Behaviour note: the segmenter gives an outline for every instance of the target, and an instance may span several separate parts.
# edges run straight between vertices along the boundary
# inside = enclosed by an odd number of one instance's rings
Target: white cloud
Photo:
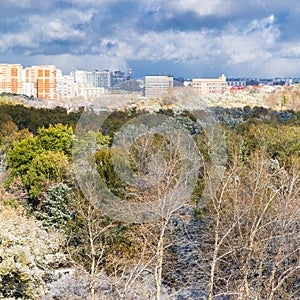
[[[207,42],[208,35],[209,33],[205,31],[201,32],[188,32],[169,31],[159,32],[151,31],[140,34],[132,30],[124,32],[118,32],[117,36],[111,39],[102,39],[98,45],[94,45],[93,50],[114,57],[122,57],[123,59],[134,60],[140,60],[159,61],[163,59],[167,60],[186,61],[190,59],[202,57],[203,53],[207,53],[210,45]],[[111,48],[107,49],[107,45],[111,45]]]
[[[221,37],[218,40],[221,48],[228,58],[228,64],[238,64],[252,61],[254,62],[263,59],[263,60],[272,58],[273,48],[277,45],[280,34],[276,24],[274,24],[274,15],[270,16],[270,17],[252,21],[249,25],[242,29],[231,26],[223,32]]]
[[[259,67],[255,70],[257,74],[262,73],[263,76],[267,77],[282,77],[299,76],[300,63],[299,59],[289,59],[277,57],[272,57],[272,59],[267,61],[263,62],[263,64],[258,66]]]
[[[218,15],[226,13],[227,7],[226,8],[228,0],[212,0],[208,1],[204,0],[181,0],[177,1],[170,1],[169,3],[169,7],[172,8],[176,9],[178,11],[190,11],[195,12],[200,16]]]
[[[90,21],[93,15],[94,11],[90,10],[83,12],[74,10],[74,9],[67,10],[61,11],[60,16],[58,16],[55,14],[51,14],[47,17],[40,15],[34,15],[30,16],[29,20],[30,26],[30,31],[34,33],[36,37],[42,37],[42,41],[50,42],[53,40],[66,40],[74,38],[82,38],[85,36],[85,32],[76,28],[76,24],[86,23]]]
[[[221,30],[211,30],[203,29],[199,31],[179,31],[171,30],[158,32],[154,31],[149,31],[138,33],[133,30],[120,30],[116,32],[113,38],[102,39],[101,43],[94,45],[93,50],[116,57],[122,57],[129,60],[147,60],[151,61],[170,60],[186,62],[190,60],[212,60],[217,56],[223,56],[228,64],[238,64],[251,61],[258,59],[269,59],[272,55],[272,49],[277,45],[280,34],[276,24],[274,22],[274,16],[272,16],[251,22],[246,27],[228,26]]]
[[[169,1],[153,0],[148,1],[144,1],[146,10],[155,11],[164,10],[170,13],[174,12],[174,14],[180,12],[180,13],[189,12],[194,12],[201,16],[215,15],[224,14],[224,9],[228,0],[185,0]]]
[[[127,63],[126,65],[126,60],[116,57],[112,57],[104,55],[81,55],[64,54],[60,55],[54,55],[48,56],[44,55],[40,55],[32,57],[31,60],[33,64],[50,64],[48,63],[54,64],[61,69],[66,73],[70,72],[71,70],[80,69],[90,70],[101,69],[120,70],[124,70],[128,68]]]
[[[156,7],[170,11],[178,13],[192,12],[196,13],[199,17],[214,16],[221,17],[235,15],[240,13],[244,14],[248,11],[252,9],[267,9],[270,4],[274,9],[276,6],[276,1],[272,0],[268,0],[264,1],[260,0],[254,0],[247,2],[247,4],[239,0],[187,0],[167,1],[153,0],[151,1],[147,1],[147,9],[153,9]],[[296,1],[294,0],[286,0],[289,1]]]
[[[11,0],[7,1],[14,5],[22,8],[27,8],[31,6],[32,4],[32,0]]]
[[[90,7],[101,6],[114,3],[121,2],[121,0],[108,0],[110,1],[104,0],[70,0],[66,0],[66,2],[72,4],[81,6],[86,7]]]
[[[300,57],[300,42],[296,43],[292,43],[286,42],[288,43],[284,43],[282,49],[281,47],[280,56],[283,58],[287,58],[285,59],[291,58],[295,58],[299,59]]]
[[[16,33],[14,34],[10,33],[2,35],[0,41],[0,51],[2,52],[6,52],[10,50],[12,48],[16,46],[31,47],[35,46],[34,45],[33,39],[33,35],[29,32],[25,33]]]
[[[276,0],[253,0],[246,5],[239,0],[180,0],[176,1],[144,0],[128,5],[128,11],[122,6],[122,12],[115,13],[115,4],[119,3],[124,5],[124,1],[118,0],[69,0],[63,1],[64,7],[59,7],[60,0],[50,0],[43,3],[41,9],[32,16],[32,10],[25,10],[24,15],[16,16],[16,20],[21,19],[19,29],[15,28],[9,32],[4,31],[14,22],[8,21],[4,22],[3,28],[0,40],[1,57],[13,55],[14,47],[25,48],[23,56],[29,61],[28,55],[46,51],[54,54],[50,56],[32,56],[40,61],[57,62],[68,70],[71,66],[84,68],[86,62],[86,69],[97,64],[101,68],[101,63],[124,66],[126,61],[153,62],[167,61],[182,64],[200,66],[216,68],[238,71],[247,68],[253,72],[271,70],[271,61],[277,61],[282,70],[295,70],[295,59],[300,57],[300,42],[292,43],[285,40],[283,28],[288,28],[282,21],[282,15],[277,16],[277,12],[283,12],[287,13],[287,9],[293,7],[293,12],[300,11],[300,3],[294,0],[287,0],[283,2]],[[12,7],[33,8],[36,3],[31,0],[9,0],[5,5],[6,10]],[[195,13],[192,18],[195,24],[189,24],[187,11]],[[147,18],[147,25],[136,27],[144,21],[140,17]],[[204,19],[211,23],[202,25]],[[136,8],[135,15],[131,10]],[[211,22],[216,19],[216,24]],[[276,67],[276,72],[281,71]],[[293,66],[289,66],[289,61]]]

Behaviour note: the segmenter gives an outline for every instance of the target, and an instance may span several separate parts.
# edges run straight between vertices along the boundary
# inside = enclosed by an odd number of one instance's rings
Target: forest
[[[218,107],[210,108],[220,127],[220,138],[226,147],[225,153],[219,151],[220,144],[211,141],[203,125],[197,123],[193,113],[187,110],[162,109],[151,113],[151,120],[170,120],[185,130],[168,130],[146,134],[141,130],[147,130],[147,111],[135,109],[117,110],[111,112],[98,131],[82,133],[87,140],[79,140],[78,134],[82,129],[77,126],[84,108],[74,112],[58,107],[51,109],[27,107],[21,104],[0,103],[0,299],[129,299],[262,299],[300,299],[300,112],[292,110],[273,110],[262,107],[226,108]],[[78,151],[86,150],[105,189],[104,198],[108,192],[115,197],[115,212],[106,214],[93,199],[99,188],[89,180],[89,162],[79,162],[75,168],[73,160]],[[223,170],[218,172],[218,182],[213,193],[205,193],[214,165],[214,152],[222,156]],[[191,164],[178,152],[199,149]],[[133,207],[144,207],[145,202],[155,217],[145,213],[142,220],[139,210],[129,211]],[[119,133],[131,129],[140,130],[136,135],[130,131],[124,143]],[[131,133],[134,137],[126,152],[120,150],[127,142]],[[135,119],[142,120],[143,126],[135,127]],[[83,182],[78,183],[78,176],[87,176]],[[89,151],[93,140],[95,151]],[[151,184],[145,183],[146,178]]]

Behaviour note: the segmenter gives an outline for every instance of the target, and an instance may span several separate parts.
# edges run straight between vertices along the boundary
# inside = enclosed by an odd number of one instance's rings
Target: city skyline
[[[166,2],[155,0],[149,1],[87,0],[89,1],[69,0],[62,1],[52,0],[38,4],[31,0],[10,0],[1,4],[0,21],[0,55],[2,62],[13,63],[21,63],[24,67],[36,64],[53,64],[67,73],[74,69],[102,70],[106,69],[125,70],[132,66],[135,78],[153,74],[171,74],[175,77],[181,76],[187,78],[208,76],[216,77],[223,73],[230,77],[300,77],[300,44],[299,21],[300,4],[297,0],[277,1],[252,1],[244,4],[237,0],[213,1],[191,0]]]
[[[248,86],[279,85],[284,85],[288,86],[300,83],[300,78],[275,78],[271,79],[237,78],[228,78],[223,74],[217,78],[205,77],[185,80],[184,78],[175,78],[170,75],[147,75],[142,79],[138,79],[131,77],[132,69],[128,70],[128,76],[123,72],[119,70],[90,71],[86,70],[74,70],[67,74],[63,74],[61,69],[57,69],[55,65],[37,65],[23,68],[21,64],[0,64],[0,94],[5,93],[23,95],[30,98],[47,99],[71,99],[75,97],[92,98],[122,90],[131,93],[139,93],[144,94],[146,98],[157,97],[166,92],[173,86],[182,86],[191,87],[198,95],[217,94],[223,94],[228,87],[231,91],[244,89]]]

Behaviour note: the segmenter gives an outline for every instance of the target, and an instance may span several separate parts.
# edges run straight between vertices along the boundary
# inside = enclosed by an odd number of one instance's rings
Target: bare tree
[[[147,203],[150,209],[151,213],[155,214],[154,220],[150,222],[153,234],[154,250],[154,263],[153,268],[155,283],[155,300],[161,299],[161,291],[163,279],[163,268],[165,260],[165,250],[172,245],[172,240],[170,232],[170,222],[172,218],[176,213],[180,209],[188,204],[194,187],[200,162],[198,161],[199,157],[194,156],[195,149],[192,140],[187,139],[185,135],[180,131],[173,127],[173,133],[169,137],[165,135],[164,129],[162,129],[164,136],[157,133],[148,135],[144,135],[138,140],[131,149],[130,155],[132,161],[136,162],[139,171],[129,194],[132,201],[143,203]]]
[[[208,298],[212,300],[225,295],[240,299],[295,299],[299,297],[300,287],[297,279],[300,273],[300,263],[299,256],[300,246],[299,242],[300,200],[299,196],[300,184],[299,169],[293,168],[289,173],[282,168],[272,168],[272,160],[261,154],[256,153],[244,164],[236,163],[231,166],[224,177],[221,189],[209,206],[209,211],[206,222],[212,227],[207,233],[207,257],[210,262],[210,268]]]

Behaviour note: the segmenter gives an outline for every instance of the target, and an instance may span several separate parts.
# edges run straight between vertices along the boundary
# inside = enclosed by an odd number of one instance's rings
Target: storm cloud
[[[300,64],[300,2],[295,0],[278,1],[264,0],[243,1],[233,0],[188,0],[166,1],[153,0],[149,1],[87,0],[83,1],[75,0],[51,0],[45,1],[23,0],[8,0],[0,4],[0,51],[1,63],[20,63],[25,66],[35,64],[55,64],[65,72],[75,69],[125,69],[132,65],[136,78],[147,74],[162,73],[185,77],[208,76],[217,76],[222,73],[231,76],[273,77],[278,76],[299,76]]]

